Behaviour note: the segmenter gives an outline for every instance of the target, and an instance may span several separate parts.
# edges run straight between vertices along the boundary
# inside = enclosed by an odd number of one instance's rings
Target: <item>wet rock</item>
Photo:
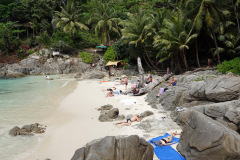
[[[97,140],[95,140],[87,144],[86,146],[76,150],[71,160],[152,160],[153,158],[153,154],[154,154],[152,145],[150,144],[145,140],[141,138],[140,138],[136,135],[132,135],[127,137],[123,136],[113,137],[115,136],[108,136],[104,138]]]
[[[13,136],[22,135],[34,135],[35,132],[37,134],[44,133],[46,128],[42,127],[43,126],[37,123],[34,124],[29,125],[25,125],[21,128],[20,128],[16,126],[11,129],[9,133],[9,134]]]

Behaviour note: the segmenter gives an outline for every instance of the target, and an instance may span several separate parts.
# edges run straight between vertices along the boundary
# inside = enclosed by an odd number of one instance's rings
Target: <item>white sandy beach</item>
[[[153,109],[152,107],[145,102],[144,96],[117,95],[113,97],[106,97],[107,92],[102,90],[115,86],[116,86],[118,91],[120,90],[124,90],[125,86],[123,85],[118,85],[118,82],[106,82],[100,83],[100,80],[84,80],[78,82],[77,86],[74,91],[67,96],[61,101],[57,110],[49,119],[47,119],[44,125],[47,125],[46,133],[40,136],[42,139],[39,146],[35,149],[33,154],[26,158],[26,160],[31,160],[35,159],[44,160],[48,158],[52,160],[69,160],[77,149],[82,147],[92,140],[105,137],[106,136],[129,135],[137,134],[147,140],[174,131],[181,131],[179,127],[169,118],[169,113],[162,110]],[[111,104],[114,108],[118,108],[120,112],[119,114],[127,115],[132,114],[139,114],[147,110],[154,112],[154,115],[144,118],[142,122],[135,122],[130,126],[126,126],[122,127],[114,125],[115,122],[99,122],[98,119],[100,112],[96,109],[107,104]],[[134,126],[138,123],[147,123],[147,120],[153,118],[158,119],[161,126],[161,128],[154,128],[152,132],[147,133],[143,130],[139,129]],[[166,117],[166,119],[162,121],[161,117]],[[131,103],[127,106],[124,102]]]

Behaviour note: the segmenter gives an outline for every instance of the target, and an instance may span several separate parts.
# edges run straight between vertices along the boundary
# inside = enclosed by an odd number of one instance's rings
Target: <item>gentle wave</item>
[[[62,88],[66,86],[69,82],[69,80],[67,81],[61,86]]]

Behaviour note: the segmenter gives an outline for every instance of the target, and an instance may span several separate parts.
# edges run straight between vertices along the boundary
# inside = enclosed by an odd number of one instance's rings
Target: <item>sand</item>
[[[80,80],[77,84],[75,89],[59,103],[59,107],[56,111],[50,118],[46,120],[45,125],[47,125],[46,133],[41,135],[42,139],[38,147],[35,149],[33,154],[26,158],[26,160],[30,160],[37,159],[41,160],[49,158],[53,160],[67,160],[71,158],[76,150],[82,147],[92,140],[102,138],[106,136],[129,135],[135,134],[148,140],[152,138],[157,137],[171,131],[181,131],[179,127],[170,119],[168,112],[158,110],[153,108],[145,102],[145,96],[116,95],[113,97],[106,97],[107,91],[102,91],[108,88],[115,86],[119,92],[119,90],[125,90],[125,85],[119,85],[118,81],[100,83],[100,80]],[[120,113],[124,115],[135,114],[139,114],[147,110],[154,112],[155,115],[144,118],[142,122],[135,122],[130,126],[124,126],[124,127],[113,125],[117,122],[99,122],[98,119],[100,112],[96,109],[106,104],[110,104],[119,109]],[[163,123],[161,129],[151,132],[146,133],[144,130],[138,129],[135,125],[138,123],[142,123],[152,118],[159,119],[159,123]],[[167,117],[165,121],[160,118],[162,117]],[[130,88],[133,84],[129,84]]]

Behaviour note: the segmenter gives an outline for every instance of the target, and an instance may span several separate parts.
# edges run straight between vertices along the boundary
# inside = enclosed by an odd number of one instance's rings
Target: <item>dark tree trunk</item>
[[[179,56],[178,55],[176,56],[177,62],[177,69],[181,74],[183,71],[180,64],[179,60]]]
[[[149,68],[152,69],[153,68],[148,62],[144,53],[143,52],[143,56],[144,60]]]
[[[183,57],[184,61],[183,60],[186,70],[187,72],[188,70],[188,65],[186,57],[184,50],[183,48],[182,53]]]
[[[237,11],[236,4],[234,4],[233,0],[232,3],[235,15],[237,22],[238,30],[240,34],[240,29],[239,20],[237,15]]]
[[[215,45],[217,50],[217,54],[218,64],[222,63],[221,62],[220,59],[220,55],[218,50],[218,46],[215,34],[212,28],[211,29],[213,36]]]
[[[151,59],[150,58],[144,45],[143,46],[144,52],[145,52],[148,59],[150,63],[153,67],[154,69],[158,69],[158,67],[152,63]]]
[[[198,53],[198,50],[197,39],[195,45],[196,43],[196,59],[198,67],[200,67],[200,65]]]

